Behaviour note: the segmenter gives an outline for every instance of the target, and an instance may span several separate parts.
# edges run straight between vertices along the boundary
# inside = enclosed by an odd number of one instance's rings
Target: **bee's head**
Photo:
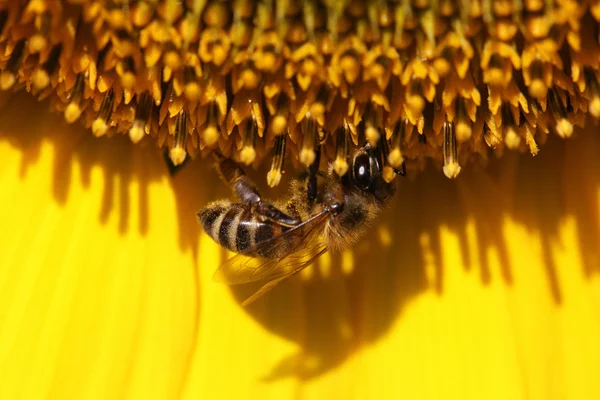
[[[385,181],[382,175],[383,169],[382,155],[380,150],[367,144],[355,153],[352,162],[350,174],[350,181],[353,186],[366,193],[373,195],[377,200],[382,201],[386,200],[394,194],[394,185]]]

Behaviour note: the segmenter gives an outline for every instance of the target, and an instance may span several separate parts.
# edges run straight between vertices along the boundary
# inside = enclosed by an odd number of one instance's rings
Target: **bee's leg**
[[[307,192],[308,202],[310,206],[312,206],[317,196],[318,187],[317,176],[319,172],[321,149],[320,144],[315,151],[315,158],[312,164],[308,167],[307,188]]]
[[[261,201],[260,195],[256,186],[251,179],[247,177],[240,165],[232,160],[214,151],[213,156],[216,162],[215,164],[219,177],[228,185],[229,185],[242,202],[246,204],[255,204]]]
[[[244,172],[241,166],[237,163],[215,152],[213,154],[216,161],[216,168],[219,175],[233,190],[240,199],[242,203],[246,204],[254,208],[257,214],[269,220],[271,220],[281,225],[291,227],[302,222],[286,214],[268,202],[262,200],[258,189],[254,183]]]

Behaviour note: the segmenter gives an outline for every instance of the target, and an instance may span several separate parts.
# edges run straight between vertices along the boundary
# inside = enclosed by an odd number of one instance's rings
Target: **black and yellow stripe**
[[[198,219],[207,234],[216,242],[227,249],[234,252],[241,253],[253,248],[258,244],[262,243],[279,235],[289,228],[268,220],[264,221],[252,212],[249,206],[237,203],[221,202],[217,202],[210,205],[198,213]],[[269,257],[274,255],[276,249],[263,248],[255,254],[265,257]]]

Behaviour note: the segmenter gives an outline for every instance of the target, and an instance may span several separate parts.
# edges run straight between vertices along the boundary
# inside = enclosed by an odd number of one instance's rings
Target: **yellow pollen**
[[[450,63],[446,60],[442,58],[438,58],[433,63],[434,67],[440,76],[444,77],[445,76],[450,72],[451,68],[451,67]]]
[[[134,73],[130,72],[125,72],[121,78],[121,83],[125,89],[133,89],[136,84],[136,77]]]
[[[455,132],[457,141],[462,142],[464,142],[470,139],[472,134],[472,130],[470,125],[466,123],[457,123],[455,128]]]
[[[67,122],[67,123],[71,124],[75,122],[80,116],[82,111],[79,105],[78,105],[74,103],[69,103],[65,109],[64,113],[64,117]]]
[[[321,103],[313,103],[310,108],[310,113],[313,117],[317,119],[323,116],[325,112],[325,106]]]
[[[260,82],[260,78],[258,74],[254,71],[250,69],[245,69],[242,73],[240,79],[243,85],[246,89],[256,89],[258,86]]]
[[[0,75],[0,87],[2,90],[6,90],[12,87],[14,84],[16,80],[14,74],[8,71],[2,71]]]
[[[218,133],[217,129],[213,126],[209,126],[203,131],[202,136],[204,143],[209,147],[215,144],[218,139],[219,134]]]
[[[136,123],[130,128],[129,132],[129,136],[132,142],[134,143],[138,143],[144,136],[144,129],[142,124],[140,123]]]
[[[179,146],[174,146],[176,147],[171,148],[169,152],[169,156],[171,160],[175,166],[181,165],[185,160],[187,154],[184,148]]]
[[[199,98],[201,93],[200,92],[200,87],[197,83],[193,82],[194,83],[189,83],[185,85],[184,92],[184,94],[187,100],[191,102],[197,102]]]
[[[425,105],[425,101],[422,97],[417,95],[412,95],[414,96],[408,96],[406,100],[408,107],[416,113],[421,113]]]
[[[272,123],[272,130],[275,135],[283,134],[285,131],[287,127],[287,118],[281,115],[277,115],[273,118]]]
[[[282,172],[279,170],[270,170],[267,174],[267,182],[270,187],[273,187],[278,186],[282,178]]]
[[[461,170],[461,167],[456,162],[452,162],[445,165],[444,164],[443,171],[447,178],[453,179],[456,178],[459,174]]]
[[[100,137],[106,134],[108,127],[107,123],[101,118],[96,118],[93,122],[91,127],[92,131],[92,132],[96,137]]]
[[[365,135],[367,140],[372,146],[376,146],[380,138],[380,134],[378,130],[372,126],[370,126],[365,129]]]
[[[540,99],[545,98],[549,89],[547,87],[542,80],[537,79],[532,81],[529,87],[529,93],[534,97]]]
[[[591,115],[596,118],[600,118],[600,97],[594,97],[590,102],[588,109]]]
[[[497,68],[493,68],[489,70],[488,71],[488,76],[487,74],[488,82],[489,84],[493,86],[501,86],[504,82],[505,77],[504,73],[501,69]]]
[[[391,183],[396,177],[396,173],[392,168],[388,166],[384,166],[383,169],[382,174],[383,178],[387,183]]]
[[[32,82],[36,89],[40,90],[46,88],[50,83],[50,78],[46,72],[41,69],[37,69],[32,75]]]
[[[506,132],[505,136],[504,141],[507,147],[514,150],[519,148],[521,142],[521,138],[520,137],[514,129],[510,128]]]
[[[249,146],[244,146],[240,152],[240,161],[245,164],[248,165],[252,163],[255,160],[256,156],[256,151],[253,147]]]
[[[174,70],[178,69],[181,65],[181,61],[180,57],[178,53],[173,51],[169,51],[171,52],[166,53],[164,57],[164,61],[165,65]]]
[[[32,36],[28,44],[30,53],[38,53],[45,49],[47,45],[47,41],[45,37],[39,34],[35,34],[37,35]]]
[[[301,163],[307,166],[311,165],[314,161],[316,157],[315,151],[312,149],[307,149],[305,148],[301,150],[299,155],[299,159]]]
[[[339,176],[344,176],[347,172],[349,167],[347,161],[343,159],[337,158],[334,161],[333,166],[334,172]]]
[[[556,130],[559,135],[563,138],[569,138],[573,133],[573,124],[569,121],[566,119],[562,118],[557,122],[556,126]]]

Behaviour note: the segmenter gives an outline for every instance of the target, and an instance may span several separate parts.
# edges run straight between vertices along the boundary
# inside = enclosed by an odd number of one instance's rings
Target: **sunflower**
[[[594,367],[600,363],[600,273],[599,150],[594,118],[600,115],[598,84],[598,4],[593,1],[338,1],[30,1],[0,2],[0,138],[2,203],[0,220],[0,398],[491,398],[592,399],[600,389]],[[314,162],[317,150],[344,176],[349,151],[364,140],[385,147],[390,170],[405,165],[410,178],[399,180],[397,196],[370,234],[351,251],[323,257],[313,268],[245,309],[239,305],[250,289],[216,285],[211,276],[227,255],[202,233],[193,216],[207,201],[229,195],[203,157],[216,150],[243,163],[268,168],[266,184],[286,186],[289,175]],[[175,165],[193,157],[176,175],[169,174],[159,145]],[[251,172],[257,181],[264,181],[264,172]]]

